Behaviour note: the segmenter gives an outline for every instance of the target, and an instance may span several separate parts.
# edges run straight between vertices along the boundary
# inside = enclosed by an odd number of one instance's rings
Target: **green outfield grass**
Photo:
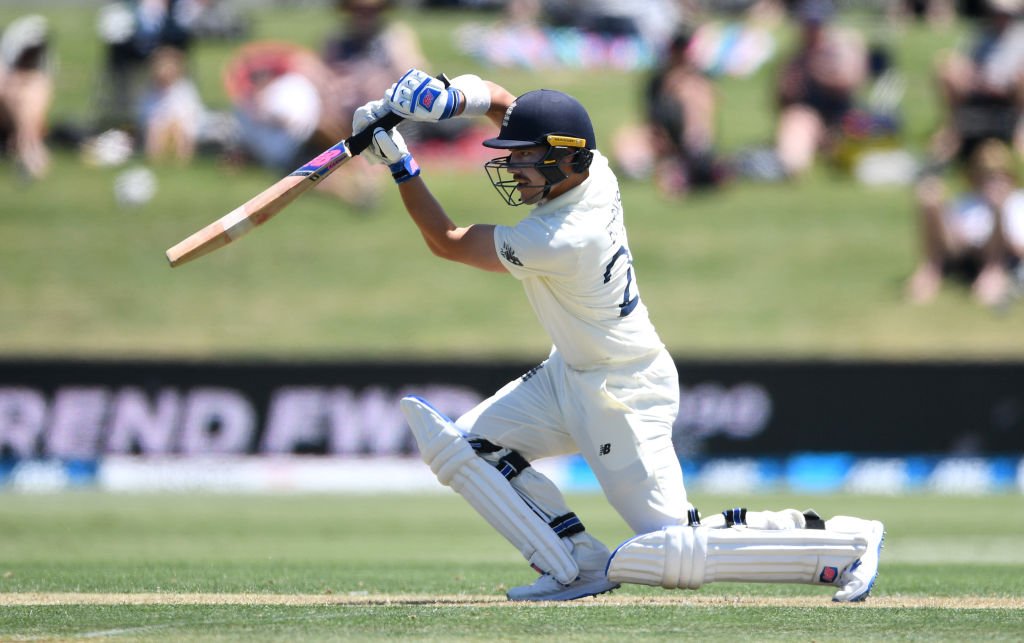
[[[258,169],[230,171],[208,158],[186,168],[158,167],[159,193],[139,210],[119,210],[111,193],[117,170],[85,167],[73,153],[59,150],[50,180],[25,185],[8,163],[0,167],[0,355],[364,358],[543,358],[549,346],[514,280],[440,262],[429,255],[391,190],[373,213],[344,207],[328,197],[312,194],[236,245],[175,270],[168,269],[162,252],[181,238],[237,206],[279,177]],[[1024,306],[997,312],[975,306],[963,287],[949,286],[932,306],[917,309],[902,302],[901,290],[917,255],[908,188],[866,189],[823,167],[797,185],[738,184],[719,194],[669,202],[646,183],[624,182],[622,188],[641,291],[668,346],[678,356],[979,357],[1024,357],[1020,334]],[[488,70],[458,52],[451,36],[459,22],[491,18],[474,12],[405,12],[398,15],[416,24],[433,68],[451,73],[478,71],[518,92],[544,85],[575,93],[589,105],[605,146],[620,123],[636,120],[641,74]],[[54,121],[88,121],[102,52],[93,33],[95,4],[54,2],[35,7],[52,17],[60,59]],[[873,36],[889,40],[907,76],[907,145],[917,151],[938,117],[927,72],[934,52],[957,41],[964,27],[936,33],[914,26],[890,32],[860,17]],[[721,80],[721,142],[726,153],[771,139],[770,68],[754,78]],[[443,159],[424,160],[425,175],[458,222],[511,222],[525,212],[503,207],[480,169],[459,169]],[[287,39],[316,48],[333,25],[334,14],[326,8],[299,4],[254,13],[254,37]],[[209,106],[227,107],[218,73],[238,43],[204,42],[195,48],[194,69]],[[0,6],[0,25],[34,5],[17,2]]]
[[[713,584],[692,592],[630,586],[600,598],[567,604],[511,605],[501,599],[507,586],[531,582],[534,574],[511,548],[453,494],[422,496],[323,496],[117,495],[66,493],[6,496],[0,506],[0,615],[0,640],[102,638],[134,640],[620,640],[631,639],[852,640],[1018,640],[1024,624],[1024,557],[1018,543],[1024,528],[1024,500],[1019,496],[974,498],[947,497],[757,496],[745,499],[751,508],[813,507],[825,515],[845,513],[885,520],[888,534],[879,579],[869,601],[858,605],[833,605],[829,588],[794,585]],[[579,496],[570,501],[593,533],[614,544],[630,534],[598,496]],[[737,504],[737,498],[700,497],[707,513]]]

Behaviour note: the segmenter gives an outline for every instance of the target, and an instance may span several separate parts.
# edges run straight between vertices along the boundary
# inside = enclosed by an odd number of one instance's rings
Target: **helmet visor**
[[[551,183],[547,181],[538,184],[525,182],[514,174],[513,170],[521,168],[538,168],[539,162],[526,162],[516,163],[510,162],[510,156],[505,156],[492,159],[484,164],[488,177],[492,184],[508,205],[517,206],[527,203],[523,200],[523,190],[541,190],[539,199],[545,197],[551,188]]]

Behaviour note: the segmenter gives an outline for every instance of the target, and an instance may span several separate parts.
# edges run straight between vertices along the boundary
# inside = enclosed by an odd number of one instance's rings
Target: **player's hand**
[[[372,149],[372,155],[388,166],[401,162],[406,157],[410,155],[408,148],[401,134],[396,130],[388,131],[378,127],[374,131],[368,151]]]
[[[447,87],[443,81],[417,69],[411,69],[385,93],[385,103],[391,110],[409,120],[415,121],[434,122],[451,118],[457,115],[463,102],[462,92],[454,88]]]
[[[420,175],[420,168],[410,153],[404,140],[398,130],[388,131],[379,127],[374,130],[371,146],[374,150],[374,154],[386,161],[396,184],[401,184]]]
[[[352,127],[353,135],[357,134],[365,129],[384,116],[390,111],[383,99],[369,102],[362,106],[356,109],[353,115]],[[360,154],[370,163],[389,165],[391,162],[377,153],[375,146],[371,144]]]

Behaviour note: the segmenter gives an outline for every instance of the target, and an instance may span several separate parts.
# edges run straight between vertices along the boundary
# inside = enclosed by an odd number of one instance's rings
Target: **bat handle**
[[[390,111],[389,112],[349,138],[346,142],[346,144],[352,154],[357,155],[369,147],[373,133],[378,127],[387,130],[392,129],[404,120],[402,116]]]
[[[390,111],[389,112],[346,140],[346,145],[353,155],[358,155],[370,145],[373,133],[378,127],[387,130],[391,130],[404,120],[402,116]],[[444,82],[445,87],[450,87],[450,82],[446,75],[442,73],[436,77]]]

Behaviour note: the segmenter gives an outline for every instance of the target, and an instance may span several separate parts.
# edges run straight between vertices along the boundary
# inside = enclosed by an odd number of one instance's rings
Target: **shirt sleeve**
[[[578,254],[571,244],[560,238],[557,232],[538,218],[527,218],[512,226],[495,225],[494,239],[496,251],[501,261],[509,272],[518,279],[540,276],[567,276],[574,272],[577,264]]]

